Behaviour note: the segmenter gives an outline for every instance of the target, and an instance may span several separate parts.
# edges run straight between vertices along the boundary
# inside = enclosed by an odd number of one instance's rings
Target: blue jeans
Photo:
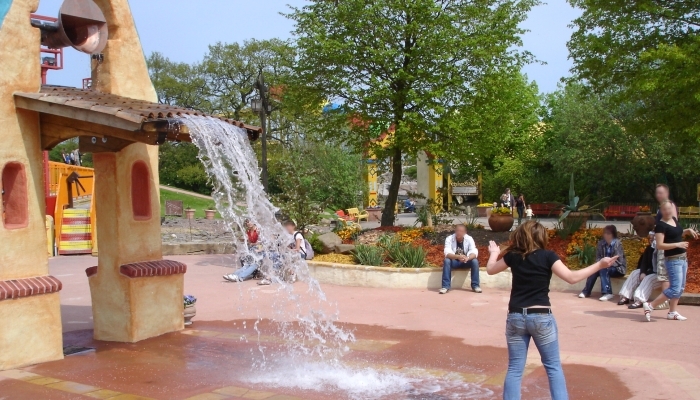
[[[587,279],[586,284],[582,292],[587,296],[590,296],[597,279],[599,275],[601,279],[601,294],[613,294],[610,277],[621,277],[625,275],[620,273],[615,267],[608,267],[610,268],[603,269],[593,274]]]
[[[664,262],[670,284],[669,288],[663,291],[663,294],[670,299],[679,299],[684,291],[685,287],[688,267],[687,259],[675,258],[670,259],[665,259]]]
[[[235,275],[243,281],[252,278],[253,274],[258,268],[257,264],[247,264],[249,265],[245,265],[241,268],[233,273]]]
[[[552,314],[534,314],[524,315],[516,313],[508,313],[506,328],[506,335],[509,357],[509,363],[504,385],[503,400],[519,400],[521,396],[521,383],[523,373],[526,363],[528,348],[532,337],[541,356],[541,360],[548,376],[551,399],[556,400],[568,400],[568,395],[565,378],[561,363],[558,342],[558,331],[555,319]]]
[[[443,265],[442,288],[449,289],[451,288],[451,273],[452,269],[459,268],[470,268],[471,284],[472,290],[480,285],[479,274],[479,265],[477,259],[473,259],[466,263],[456,260],[445,258]]]

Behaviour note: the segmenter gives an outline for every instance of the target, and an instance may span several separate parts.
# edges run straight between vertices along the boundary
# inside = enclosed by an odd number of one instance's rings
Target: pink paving
[[[240,284],[222,282],[221,275],[231,271],[231,260],[223,255],[168,257],[188,265],[185,277],[185,293],[197,296],[197,315],[191,328],[134,344],[107,343],[92,340],[90,296],[85,270],[96,262],[89,256],[53,258],[49,272],[64,283],[61,293],[64,345],[96,346],[97,352],[69,356],[62,360],[0,374],[0,398],[15,399],[113,398],[200,399],[244,398],[301,399],[349,398],[341,391],[324,392],[242,382],[238,376],[250,370],[249,360],[259,344],[254,340],[240,340],[242,335],[251,335],[255,319],[280,316],[279,294],[274,286],[262,287],[251,281]],[[344,362],[393,370],[420,368],[423,374],[459,373],[467,382],[471,379],[487,392],[486,398],[499,398],[507,360],[504,336],[505,317],[508,292],[485,289],[483,295],[457,289],[444,296],[428,290],[395,290],[331,286],[323,286],[332,306],[325,307],[327,312],[339,311],[339,322],[355,331],[358,342]],[[575,399],[700,399],[700,347],[696,339],[700,324],[700,308],[687,306],[680,309],[689,321],[666,321],[664,312],[659,312],[652,323],[644,322],[641,311],[632,311],[610,302],[578,298],[572,293],[551,293],[560,332],[560,343],[571,396]],[[546,378],[534,345],[530,350],[532,365],[524,382],[524,398],[548,398]],[[272,325],[264,321],[259,326],[265,347],[273,349],[280,346]],[[406,395],[386,398],[450,398]],[[304,283],[296,283],[294,288],[303,293]]]

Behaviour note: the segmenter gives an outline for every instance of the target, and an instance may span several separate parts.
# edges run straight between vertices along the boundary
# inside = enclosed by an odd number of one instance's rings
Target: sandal
[[[653,310],[653,308],[646,302],[643,303],[643,304],[645,319],[649,322],[651,322],[651,313]]]
[[[622,297],[621,298],[618,302],[617,305],[622,305],[629,304],[630,300],[626,298]]]

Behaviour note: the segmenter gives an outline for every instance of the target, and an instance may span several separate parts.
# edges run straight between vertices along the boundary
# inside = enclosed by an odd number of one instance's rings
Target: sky
[[[247,39],[291,38],[293,23],[279,13],[289,10],[287,5],[302,6],[305,0],[129,0],[145,54],[157,51],[174,61],[191,63],[202,59],[209,45],[218,42],[241,42]],[[568,26],[580,13],[563,0],[548,0],[549,2],[533,9],[522,27],[530,31],[523,36],[523,49],[531,52],[541,62],[525,66],[524,71],[530,79],[536,81],[541,92],[550,92],[555,90],[560,79],[568,75],[571,67],[566,44],[572,32]],[[64,71],[49,71],[47,83],[68,86],[82,86],[82,79],[90,76],[89,56],[68,48],[64,54]],[[37,14],[56,16],[63,0],[41,0]]]

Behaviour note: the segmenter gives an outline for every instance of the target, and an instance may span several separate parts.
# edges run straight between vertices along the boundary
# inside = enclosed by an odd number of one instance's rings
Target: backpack
[[[306,239],[301,231],[296,231],[293,236],[296,244],[296,235],[299,234],[301,235],[304,243],[303,244],[302,248],[300,249],[304,256],[305,261],[306,260],[310,260],[314,258],[314,251],[309,241]]]

